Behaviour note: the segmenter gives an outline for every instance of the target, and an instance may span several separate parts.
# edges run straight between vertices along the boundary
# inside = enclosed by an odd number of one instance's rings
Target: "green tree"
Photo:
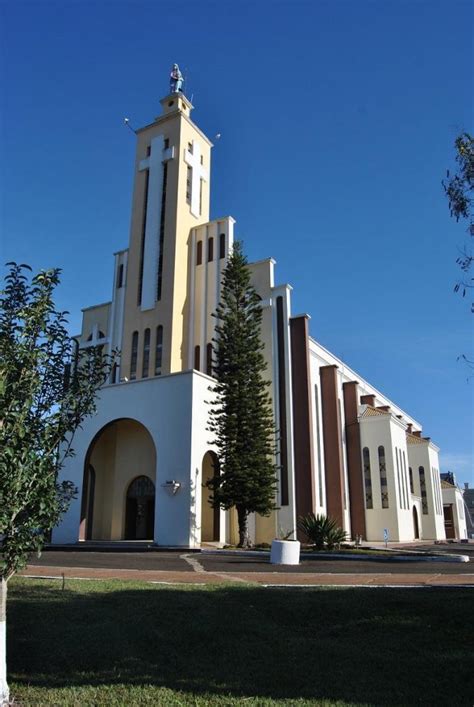
[[[446,178],[442,183],[447,197],[451,216],[457,221],[462,220],[468,223],[467,231],[470,238],[474,237],[473,200],[474,184],[474,139],[469,133],[463,133],[456,139],[455,143],[457,170],[453,176],[448,169]],[[456,261],[463,274],[461,279],[455,285],[455,292],[460,292],[464,298],[468,290],[474,288],[474,279],[471,275],[471,270],[474,260],[471,243],[469,242],[464,245],[459,256]],[[471,311],[474,312],[474,303],[471,303]]]
[[[29,277],[29,266],[9,263],[10,269],[0,296],[0,611],[0,703],[8,702],[5,649],[7,582],[14,574],[25,566],[31,552],[40,552],[52,529],[60,520],[76,491],[71,481],[58,483],[58,473],[65,459],[73,454],[71,444],[74,433],[84,419],[94,411],[97,390],[103,384],[110,369],[109,361],[98,348],[90,348],[79,358],[76,342],[67,334],[65,313],[55,310],[52,293],[59,282],[59,270],[44,271]]]
[[[213,433],[221,468],[207,483],[212,492],[211,504],[224,509],[236,508],[239,527],[239,547],[249,547],[248,515],[253,512],[268,516],[275,507],[276,472],[275,457],[275,430],[270,396],[268,390],[269,382],[264,379],[266,365],[261,338],[262,312],[260,298],[250,283],[250,274],[240,241],[236,242],[224,273],[221,300],[214,315],[217,319],[213,368],[216,382],[212,389],[217,396],[211,406],[209,430]]]

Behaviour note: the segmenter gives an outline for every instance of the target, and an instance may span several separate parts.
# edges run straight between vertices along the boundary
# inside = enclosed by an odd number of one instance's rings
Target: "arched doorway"
[[[79,540],[124,540],[127,536],[152,540],[154,523],[149,519],[152,496],[154,505],[156,469],[156,454],[154,442],[149,432],[140,422],[127,418],[122,418],[109,423],[98,432],[91,443],[85,458],[82,492],[81,513]],[[146,477],[153,488],[152,494],[149,486],[145,489],[146,481],[132,488],[132,484],[138,477]],[[134,504],[139,510],[140,523],[134,525],[132,519],[133,514],[131,508]],[[142,500],[146,507],[143,514]],[[142,528],[142,517],[146,527]]]
[[[414,535],[414,539],[419,539],[420,536],[419,533],[418,515],[417,510],[415,506],[413,506],[413,519]]]
[[[219,463],[217,455],[214,452],[210,451],[204,455],[202,465],[202,487],[201,510],[201,542],[211,542],[219,541],[220,535],[220,508],[212,508],[210,501],[213,492],[206,486],[206,482],[216,474],[219,474]]]
[[[125,539],[134,540],[154,539],[155,494],[155,487],[152,481],[146,476],[139,476],[132,481],[127,490],[126,503]]]

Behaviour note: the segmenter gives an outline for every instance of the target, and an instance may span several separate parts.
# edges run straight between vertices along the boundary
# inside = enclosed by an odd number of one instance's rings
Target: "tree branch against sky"
[[[58,524],[77,490],[71,482],[58,483],[58,473],[65,459],[74,454],[71,444],[75,432],[85,418],[94,412],[96,394],[109,372],[111,364],[98,347],[91,347],[79,357],[75,341],[68,335],[66,313],[56,310],[52,295],[59,282],[60,271],[56,269],[30,276],[31,268],[9,262],[10,269],[0,296],[0,612],[0,703],[8,702],[8,686],[6,678],[6,611],[7,583],[14,574],[25,566],[31,553],[40,552],[52,528]]]
[[[456,283],[454,290],[465,297],[468,291],[474,287],[474,278],[471,271],[474,260],[472,248],[472,240],[474,236],[473,204],[474,182],[474,140],[470,134],[465,132],[457,137],[455,143],[457,170],[452,176],[448,169],[446,178],[442,183],[448,202],[451,216],[458,222],[460,220],[467,224],[468,239],[464,244],[456,261],[463,273],[460,281]],[[474,313],[474,302],[471,302],[471,312]]]

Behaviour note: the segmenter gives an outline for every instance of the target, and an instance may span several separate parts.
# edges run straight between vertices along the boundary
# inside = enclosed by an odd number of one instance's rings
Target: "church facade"
[[[206,481],[220,465],[207,430],[212,367],[213,313],[219,300],[222,277],[234,239],[234,219],[228,216],[209,222],[211,143],[191,118],[192,105],[180,89],[161,100],[163,114],[138,131],[129,247],[115,254],[112,301],[84,309],[81,335],[77,337],[79,347],[102,346],[104,351],[120,350],[120,356],[98,398],[97,413],[86,421],[74,438],[75,457],[68,459],[60,475],[74,482],[80,491],[53,535],[53,543],[74,543],[80,541],[150,540],[162,546],[198,547],[205,542],[234,543],[238,538],[236,512],[211,509]],[[253,284],[260,296],[263,312],[262,332],[276,426],[279,431],[277,509],[270,517],[251,516],[249,525],[253,542],[270,542],[280,529],[295,530],[298,517],[310,512],[326,514],[336,519],[353,539],[404,541],[446,538],[437,446],[422,433],[422,425],[309,336],[309,315],[291,315],[291,286],[275,282],[275,262],[270,258],[249,264]]]

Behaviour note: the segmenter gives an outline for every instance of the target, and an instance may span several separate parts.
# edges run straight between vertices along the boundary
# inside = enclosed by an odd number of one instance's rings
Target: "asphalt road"
[[[199,553],[193,553],[187,556],[200,563],[206,572],[234,573],[245,572],[281,572],[285,573],[378,574],[384,573],[399,574],[426,574],[430,573],[449,574],[474,574],[474,557],[467,563],[400,561],[388,561],[379,559],[367,560],[327,560],[322,558],[315,560],[304,560],[297,566],[271,565],[266,558],[222,555]],[[178,572],[190,572],[191,566],[183,557],[187,552],[119,552],[51,551],[45,550],[40,558],[32,556],[28,565],[73,568],[87,568],[148,570]],[[462,554],[474,554],[472,545],[469,552],[462,551]],[[456,547],[456,553],[461,551]]]

